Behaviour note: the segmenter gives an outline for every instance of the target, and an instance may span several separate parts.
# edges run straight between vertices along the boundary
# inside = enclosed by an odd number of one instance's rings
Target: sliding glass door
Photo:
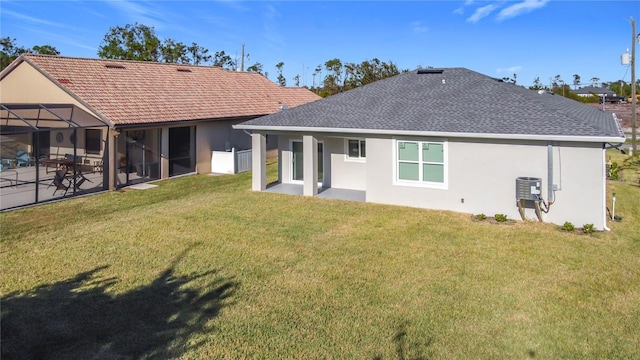
[[[195,160],[194,127],[177,127],[169,129],[169,176],[174,176],[182,174],[190,173],[195,171]]]
[[[160,139],[160,133],[158,129],[149,129],[145,130],[139,130],[125,131],[118,137],[117,148],[117,165],[118,169],[117,174],[118,186],[130,185],[160,178],[160,153],[159,149]]]

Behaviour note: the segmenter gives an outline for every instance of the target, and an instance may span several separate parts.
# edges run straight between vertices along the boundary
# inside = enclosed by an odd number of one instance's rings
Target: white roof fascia
[[[272,126],[262,126],[237,124],[232,127],[236,129],[263,131],[294,132],[317,133],[334,133],[357,134],[383,135],[400,136],[413,136],[436,137],[498,139],[521,140],[565,141],[572,142],[584,142],[625,143],[626,137],[573,136],[561,135],[542,135],[520,134],[503,134],[481,133],[441,132],[417,131],[400,130],[370,129],[336,128],[310,127]]]

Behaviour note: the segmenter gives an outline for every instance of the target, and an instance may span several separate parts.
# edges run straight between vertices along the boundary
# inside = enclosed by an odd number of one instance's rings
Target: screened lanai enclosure
[[[0,104],[0,209],[4,210],[47,201],[105,190],[108,188],[108,137],[109,127],[105,122],[79,107],[70,104]]]

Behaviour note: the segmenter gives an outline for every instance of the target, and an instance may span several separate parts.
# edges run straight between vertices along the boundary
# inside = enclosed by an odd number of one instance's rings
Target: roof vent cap
[[[104,65],[106,68],[115,69],[125,69],[125,66],[123,64],[111,63],[107,63]]]
[[[188,68],[182,68],[181,67],[177,68],[177,71],[180,72],[192,72],[192,70]]]
[[[442,74],[444,71],[444,69],[426,68],[427,69],[422,68],[417,70],[417,74]]]

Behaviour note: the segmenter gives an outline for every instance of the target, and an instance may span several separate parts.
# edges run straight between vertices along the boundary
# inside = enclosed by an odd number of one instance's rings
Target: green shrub
[[[616,162],[612,162],[609,169],[609,179],[612,180],[619,180],[619,175],[620,167],[618,163]]]
[[[481,221],[486,219],[486,215],[482,213],[480,214],[475,215],[476,220],[480,220]]]
[[[561,228],[562,230],[571,232],[575,230],[575,226],[571,223],[572,222],[566,221]]]
[[[495,214],[495,216],[494,217],[497,222],[506,222],[507,220],[507,215],[503,214]]]
[[[593,224],[584,224],[582,228],[583,233],[587,234],[591,234],[591,233],[595,232],[595,229]]]

